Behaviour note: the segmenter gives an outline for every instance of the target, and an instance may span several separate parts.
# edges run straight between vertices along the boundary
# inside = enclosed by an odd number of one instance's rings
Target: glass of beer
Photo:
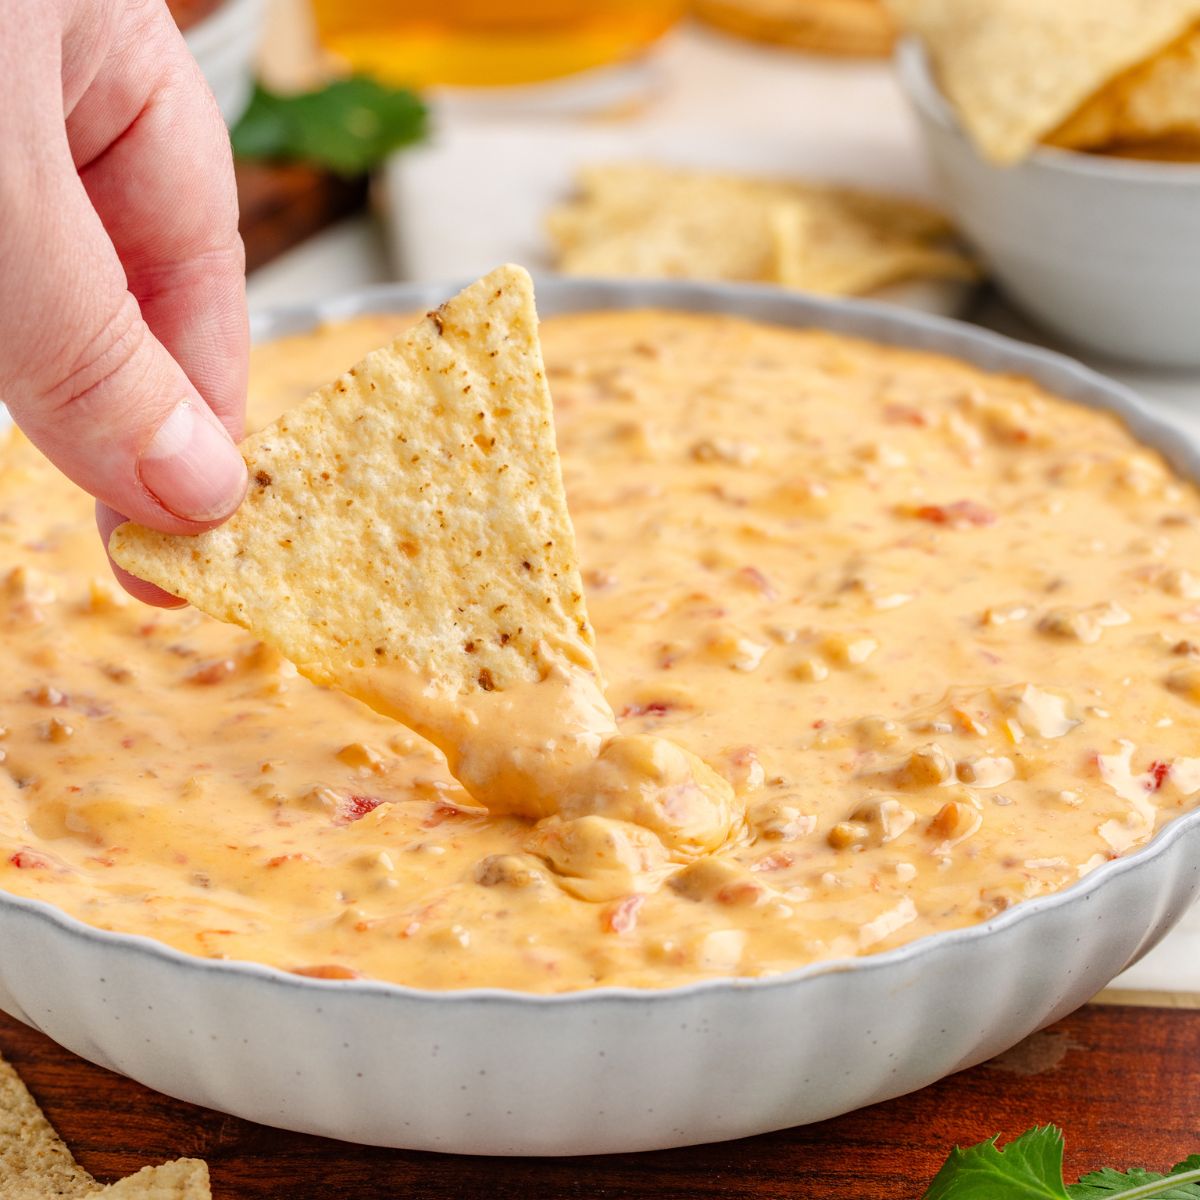
[[[312,0],[321,45],[355,69],[392,83],[417,87],[444,85],[474,88],[538,83],[631,61],[661,36],[680,15],[686,0]]]

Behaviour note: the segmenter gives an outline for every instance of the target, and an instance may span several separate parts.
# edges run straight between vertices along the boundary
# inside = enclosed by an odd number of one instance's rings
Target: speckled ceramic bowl
[[[927,937],[881,955],[816,965],[770,979],[711,981],[658,992],[610,988],[547,997],[486,988],[444,994],[373,982],[313,980],[251,963],[201,960],[140,937],[96,931],[48,905],[0,894],[0,1007],[81,1055],[176,1097],[277,1126],[366,1143],[474,1154],[580,1154],[651,1149],[739,1137],[821,1119],[911,1090],[993,1055],[1082,1003],[1160,939],[1200,889],[1199,810],[1174,821],[1140,852],[1102,866],[1067,891],[1021,904],[978,926]],[[959,356],[985,369],[1024,372],[1061,396],[1120,413],[1143,440],[1162,449],[1179,471],[1200,479],[1200,453],[1119,386],[1063,358],[955,322],[866,303],[817,300],[759,287],[545,280],[537,288],[541,313],[650,305],[739,314],[791,326],[815,326]],[[314,306],[269,314],[256,324],[260,338],[300,331],[321,320],[377,311],[431,308],[456,289],[423,285],[375,289]]]

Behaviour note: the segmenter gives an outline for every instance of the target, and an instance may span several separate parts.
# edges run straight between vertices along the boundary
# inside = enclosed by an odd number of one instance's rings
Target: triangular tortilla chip
[[[216,616],[266,636],[310,678],[336,684],[354,671],[396,662],[418,672],[431,694],[445,696],[506,688],[536,679],[539,642],[565,649],[594,668],[592,642],[554,435],[552,406],[541,359],[531,280],[519,267],[502,267],[467,289],[386,348],[379,351],[242,444],[251,482],[245,503],[225,525],[196,537],[170,536],[127,524],[113,532],[110,549],[117,563]]]
[[[1154,55],[1185,32],[1200,16],[1200,0],[887,0],[900,25],[924,40],[942,89],[957,110],[964,126],[985,157],[1002,164],[1017,162],[1115,76]]]
[[[100,1185],[74,1161],[73,1156],[54,1130],[12,1067],[0,1058],[0,1196],[7,1200],[47,1200],[52,1197],[83,1197],[100,1191]]]
[[[310,679],[337,686],[423,734],[444,750],[460,781],[491,806],[539,815],[554,809],[553,756],[569,757],[573,747],[594,755],[600,733],[616,726],[603,698],[555,442],[552,406],[541,357],[531,279],[520,267],[497,269],[242,445],[252,483],[244,504],[224,526],[195,537],[170,536],[127,524],[114,531],[109,546],[115,562],[221,619],[244,626],[288,656]],[[497,696],[552,677],[559,687],[558,703],[518,704]],[[512,743],[528,736],[527,754]]]
[[[106,1187],[97,1193],[97,1197],[108,1197],[112,1200],[211,1200],[208,1168],[204,1162],[196,1159],[180,1159],[158,1166],[151,1166]]]

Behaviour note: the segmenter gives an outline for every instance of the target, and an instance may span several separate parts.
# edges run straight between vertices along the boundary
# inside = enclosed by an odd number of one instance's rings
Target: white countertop
[[[890,175],[908,176],[914,168],[910,156],[919,153],[909,117],[885,63],[823,60],[738,43],[694,29],[683,29],[670,40],[658,60],[658,94],[634,126],[689,127],[708,130],[714,138],[732,138],[760,128],[767,113],[772,141],[794,134],[800,163],[805,159],[805,145],[838,143],[880,168],[879,185],[886,189]],[[362,216],[337,225],[252,274],[247,288],[252,309],[304,302],[394,278],[388,238],[376,217]],[[1156,949],[1114,983],[1115,988],[1200,992],[1200,909],[1198,905]],[[1134,388],[1159,412],[1189,434],[1200,436],[1200,373],[1157,372],[1103,361],[1076,353],[1077,357]],[[984,296],[968,313],[971,319],[1022,339],[1053,344],[993,297]],[[436,275],[437,258],[425,256],[421,276]],[[457,263],[449,264],[446,275],[460,274]]]

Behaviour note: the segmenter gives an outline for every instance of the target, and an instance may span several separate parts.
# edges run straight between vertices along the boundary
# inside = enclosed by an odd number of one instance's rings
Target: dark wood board
[[[102,1181],[110,1181],[150,1164],[183,1155],[202,1157],[210,1164],[216,1200],[400,1200],[890,1200],[915,1200],[954,1143],[971,1144],[995,1133],[1010,1137],[1037,1123],[1055,1121],[1066,1128],[1068,1181],[1099,1165],[1164,1167],[1200,1149],[1200,1010],[1088,1006],[1004,1056],[914,1094],[821,1124],[735,1142],[669,1151],[585,1159],[481,1159],[360,1147],[271,1129],[169,1099],[79,1059],[30,1029],[0,1016],[0,1052],[13,1063],[81,1163]]]
[[[238,161],[236,168],[240,213],[240,228],[247,255],[247,270],[254,270],[338,220],[361,209],[367,201],[367,179],[345,180],[316,168],[300,165],[276,165]]]

